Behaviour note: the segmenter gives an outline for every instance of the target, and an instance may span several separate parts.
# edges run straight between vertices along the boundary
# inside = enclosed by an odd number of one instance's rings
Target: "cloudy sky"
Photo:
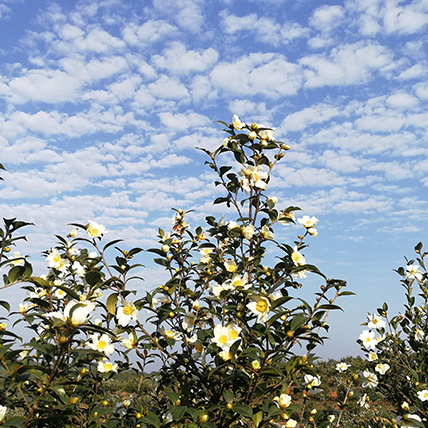
[[[403,300],[396,269],[419,241],[426,240],[428,168],[427,55],[428,0],[369,0],[331,1],[319,0],[102,0],[68,1],[0,0],[0,161],[8,170],[1,185],[0,216],[18,218],[35,223],[22,250],[43,266],[39,253],[55,244],[54,234],[67,234],[70,222],[98,221],[109,229],[109,238],[124,237],[127,246],[152,246],[158,227],[170,227],[173,208],[196,209],[189,222],[193,225],[203,224],[206,214],[221,215],[221,206],[212,207],[212,200],[218,196],[211,172],[203,164],[206,159],[195,147],[216,148],[224,137],[216,120],[230,121],[234,112],[245,122],[259,122],[276,128],[276,137],[293,147],[269,184],[270,195],[279,197],[278,206],[299,205],[305,214],[319,217],[319,236],[311,240],[305,257],[329,276],[346,279],[357,296],[344,301],[345,312],[332,317],[331,339],[321,355],[338,357],[357,353],[357,338],[366,315],[387,299],[397,311]],[[301,230],[291,227],[277,232],[289,244]],[[148,265],[145,287],[156,285],[160,275]]]

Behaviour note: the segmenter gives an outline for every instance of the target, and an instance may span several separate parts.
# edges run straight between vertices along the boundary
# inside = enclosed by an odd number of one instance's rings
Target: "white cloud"
[[[175,21],[176,24],[184,30],[193,33],[199,33],[201,30],[205,20],[205,15],[203,14],[204,6],[203,8],[204,3],[200,0],[178,0],[170,1],[166,7],[164,0],[153,0],[153,5],[160,13],[165,14]]]
[[[401,80],[405,80],[414,79],[421,77],[426,74],[426,67],[421,64],[415,64],[400,73],[397,78]]]
[[[418,2],[408,5],[402,6],[397,6],[397,2],[391,0],[386,2],[383,22],[387,33],[393,33],[412,34],[419,31],[428,24],[428,14],[421,10],[418,10]],[[419,5],[423,6],[423,2],[419,2]],[[425,4],[425,11],[428,9]]]
[[[231,35],[236,35],[238,32],[240,36],[253,34],[256,39],[260,42],[274,45],[287,44],[297,39],[307,37],[310,30],[295,22],[287,21],[281,24],[272,18],[260,17],[254,13],[242,16],[231,15],[229,11],[225,10],[220,13],[220,16],[225,33]]]
[[[151,45],[167,38],[168,37],[173,37],[178,33],[176,27],[163,20],[149,20],[140,25],[133,22],[129,23],[123,30],[123,37],[126,42],[133,46],[146,45]]]
[[[324,187],[341,186],[345,184],[345,179],[334,171],[327,169],[308,167],[297,168],[287,167],[281,164],[276,170],[276,174],[282,177],[271,180],[271,186],[274,188],[288,187],[292,186],[303,187],[307,186],[314,187]]]
[[[343,114],[339,109],[333,106],[326,104],[319,104],[304,109],[298,112],[288,115],[284,120],[281,126],[285,132],[290,131],[300,131],[311,125],[328,121],[335,117],[339,116]]]
[[[428,22],[428,9],[424,1],[414,1],[408,4],[400,5],[401,1],[393,0],[353,0],[347,2],[346,7],[350,10],[357,13],[361,34],[371,36],[373,36],[382,31],[388,34],[413,34],[423,29]]]
[[[321,31],[330,31],[341,24],[341,21],[345,14],[344,9],[340,6],[329,6],[325,5],[320,7],[314,11],[309,21],[310,25]]]
[[[149,84],[148,88],[151,94],[156,97],[177,100],[182,100],[184,101],[188,99],[189,93],[185,85],[178,80],[179,79],[169,77],[165,75],[161,75],[157,81]]]
[[[16,77],[11,80],[8,85],[10,89],[10,95],[12,103],[21,104],[30,101],[39,101],[49,103],[55,103],[75,100],[79,95],[79,90],[82,84],[79,80],[60,70],[36,69],[37,70],[25,71],[21,77]]]
[[[233,62],[221,62],[215,66],[210,74],[213,86],[219,89],[225,90],[232,94],[252,95],[259,94],[269,97],[277,98],[281,96],[295,94],[301,86],[302,80],[301,72],[298,65],[290,63],[282,55],[278,55],[261,53],[253,53],[242,57]]]
[[[397,93],[387,97],[386,101],[391,107],[403,109],[408,108],[412,108],[418,105],[419,101],[417,98],[410,95],[406,93]]]
[[[333,49],[328,57],[321,55],[317,55],[307,56],[300,59],[299,63],[305,67],[304,72],[307,87],[333,86],[337,86],[359,84],[365,83],[372,78],[374,72],[379,71],[384,67],[391,65],[392,61],[392,54],[388,49],[380,45],[373,43],[358,42],[354,44],[344,45]]]
[[[323,154],[321,160],[328,168],[337,171],[339,171],[345,174],[353,173],[358,172],[361,168],[363,164],[362,160],[354,156],[346,155],[341,154],[331,150],[326,150]]]
[[[174,114],[167,112],[162,112],[159,116],[162,124],[168,127],[177,131],[181,131],[193,129],[200,127],[208,126],[211,122],[210,119],[205,116],[192,112],[185,114]]]
[[[157,68],[166,69],[175,74],[188,74],[194,72],[202,72],[212,67],[213,64],[217,62],[218,57],[218,53],[214,48],[209,48],[200,52],[193,50],[187,50],[185,45],[180,42],[174,42],[160,55],[154,55],[152,58],[152,62]]]

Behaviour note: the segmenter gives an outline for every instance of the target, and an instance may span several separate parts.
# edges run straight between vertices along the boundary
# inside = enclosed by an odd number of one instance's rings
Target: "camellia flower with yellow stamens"
[[[115,348],[113,343],[111,343],[111,338],[106,334],[102,334],[102,335],[94,333],[95,334],[91,335],[92,342],[87,345],[92,349],[103,353],[107,356],[109,356],[114,352]]]
[[[63,260],[60,253],[58,249],[53,248],[50,251],[46,258],[46,259],[49,263],[49,267],[58,269],[61,265],[61,263]]]
[[[25,261],[24,259],[19,251],[14,251],[14,259],[12,262],[13,265],[16,266],[24,266]]]
[[[273,240],[274,238],[274,233],[270,230],[268,226],[264,225],[265,226],[262,226],[261,232],[264,239],[269,240]]]
[[[97,370],[101,373],[112,372],[117,372],[118,368],[118,365],[112,363],[105,359],[98,362]]]
[[[199,261],[199,263],[203,264],[207,264],[210,263],[211,259],[211,258],[210,254],[214,251],[213,250],[212,248],[203,248],[199,251],[202,256]]]
[[[379,316],[375,314],[372,314],[368,316],[368,325],[367,323],[368,328],[377,330],[385,328],[386,324],[386,322]]]
[[[304,216],[301,218],[297,219],[297,222],[301,224],[307,229],[313,228],[318,222],[319,220],[315,217]]]
[[[130,322],[131,320],[136,321],[137,321],[139,312],[135,306],[134,303],[127,301],[123,298],[121,298],[121,302],[122,306],[118,307],[117,310],[116,315],[118,322],[118,324],[122,326],[123,327],[127,326]]]
[[[390,366],[388,364],[384,363],[378,363],[375,368],[375,372],[376,370],[379,374],[383,375],[389,370]]]
[[[252,284],[247,283],[248,279],[248,275],[246,272],[242,277],[238,274],[234,274],[231,280],[231,284],[233,288],[235,288],[240,287],[244,289],[248,289],[251,285]]]
[[[163,336],[167,339],[180,340],[182,339],[182,337],[181,333],[172,331],[165,328],[163,328],[162,332]]]
[[[233,260],[225,260],[223,264],[224,264],[226,271],[233,273],[234,272],[237,270],[238,266],[237,266],[235,261]]]
[[[368,330],[364,330],[360,335],[358,339],[362,341],[364,348],[374,350],[377,343],[377,341],[375,338],[375,332]]]
[[[265,181],[268,177],[268,173],[264,172],[261,165],[257,166],[249,165],[240,170],[238,174],[242,177],[241,182],[240,180],[242,189],[247,193],[250,193],[251,188],[255,188],[265,190],[267,185]]]
[[[241,130],[242,128],[242,124],[239,118],[236,114],[234,114],[232,120],[232,124],[233,128],[237,130]]]
[[[426,389],[420,391],[419,392],[418,390],[417,395],[420,401],[428,401],[428,390]]]
[[[279,396],[280,397],[275,397],[275,401],[277,402],[279,407],[283,410],[290,406],[291,402],[292,399],[290,395],[284,393]]]
[[[419,267],[418,265],[407,265],[406,268],[406,279],[410,280],[417,279],[415,280],[420,281],[423,279],[423,275],[422,273],[418,271]]]
[[[93,221],[89,221],[89,223],[86,227],[86,231],[89,237],[94,238],[99,237],[100,239],[104,233],[105,235],[106,231],[106,227]]]
[[[270,308],[270,302],[268,298],[259,295],[255,295],[250,297],[252,301],[246,305],[257,317],[257,322],[262,323],[267,321]]]
[[[291,258],[295,266],[302,266],[306,264],[306,262],[305,258],[298,250],[297,245],[296,248],[295,246],[291,255]]]
[[[321,384],[321,380],[318,376],[314,376],[309,374],[307,374],[304,376],[304,380],[307,387],[311,389],[312,388],[319,386]]]
[[[222,326],[221,324],[217,324],[214,328],[214,337],[210,340],[214,343],[224,351],[229,352],[230,347],[240,338],[239,335],[242,329],[234,323],[232,323],[226,326]]]
[[[255,230],[254,225],[250,224],[249,225],[243,228],[242,231],[243,236],[248,240],[251,240],[255,232]]]

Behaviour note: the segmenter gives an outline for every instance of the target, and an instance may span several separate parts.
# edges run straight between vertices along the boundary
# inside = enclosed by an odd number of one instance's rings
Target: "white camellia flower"
[[[265,226],[262,226],[261,232],[264,239],[269,240],[273,240],[274,238],[274,234],[270,229],[268,226],[264,225]]]
[[[88,346],[92,349],[103,353],[107,356],[109,356],[114,352],[115,348],[113,343],[111,343],[111,338],[106,334],[102,334],[102,335],[94,333],[90,336],[93,343],[89,343]]]
[[[233,289],[232,282],[231,280],[226,280],[224,283],[220,284],[216,284],[211,286],[210,289],[211,291],[217,298],[221,297],[221,293],[226,290],[231,290]]]
[[[117,309],[116,316],[118,320],[118,324],[122,326],[123,327],[127,326],[130,322],[131,320],[136,321],[137,321],[139,312],[135,306],[134,303],[127,301],[123,298],[122,297],[120,298],[122,306],[118,307]]]
[[[85,275],[85,268],[77,261],[75,261],[72,266],[73,271],[80,277],[83,278]]]
[[[229,231],[235,229],[240,228],[240,226],[234,221],[229,221],[227,225]]]
[[[118,368],[118,366],[117,364],[113,364],[110,362],[106,360],[102,360],[98,362],[97,370],[101,373],[110,372],[117,372]]]
[[[370,351],[367,356],[367,359],[370,361],[374,361],[378,360],[378,356],[377,355],[374,351]]]
[[[106,229],[104,226],[93,221],[89,221],[89,223],[86,227],[86,231],[89,237],[93,238],[98,237],[102,237],[102,235],[106,233]]]
[[[388,364],[384,363],[378,363],[375,368],[375,372],[376,370],[379,374],[383,375],[389,370],[390,366]]]
[[[289,419],[286,423],[285,427],[288,428],[295,428],[297,425],[297,421],[296,421],[293,419]]]
[[[278,397],[278,400],[276,400],[280,408],[284,410],[285,409],[290,406],[292,399],[293,398],[289,395],[284,393]]]
[[[424,340],[425,334],[423,330],[416,328],[415,335],[415,340],[419,342],[420,342]]]
[[[20,252],[18,251],[14,251],[14,257],[13,255],[14,260],[12,262],[13,265],[16,266],[24,266],[25,262],[24,258],[22,258],[22,256]]]
[[[417,265],[407,265],[406,268],[407,272],[406,273],[406,279],[410,280],[417,279],[415,280],[420,281],[423,279],[423,275],[422,273],[417,270],[419,270],[419,266]]]
[[[237,130],[241,130],[242,128],[242,124],[239,118],[236,114],[234,114],[232,120],[232,124],[233,128]]]
[[[182,339],[182,334],[179,332],[173,331],[166,328],[163,328],[162,331],[163,336],[167,339],[172,339],[176,341]]]
[[[248,281],[248,276],[248,275],[249,274],[245,273],[242,278],[239,274],[234,274],[231,280],[231,284],[233,288],[242,287],[240,288],[246,289],[250,288],[251,284],[246,282]]]
[[[0,405],[0,421],[2,421],[5,417],[6,413],[8,409],[8,408],[2,405]]]
[[[375,332],[368,330],[364,330],[360,335],[358,339],[362,341],[364,348],[374,350],[377,343],[378,343],[376,339],[375,338]]]
[[[300,225],[301,224],[307,229],[313,228],[318,222],[319,220],[315,217],[304,216],[301,218],[297,219],[297,221]]]
[[[187,312],[186,315],[183,320],[182,325],[183,329],[187,331],[187,332],[191,332],[194,328],[195,319],[195,315],[193,313],[189,312]]]
[[[385,328],[386,324],[386,322],[379,316],[375,314],[372,314],[368,316],[368,328],[377,330]]]
[[[262,323],[267,321],[270,308],[270,303],[269,299],[263,296],[258,295],[256,296],[251,296],[251,302],[247,304],[248,309],[250,309],[253,313],[253,314],[257,315],[257,323]]]
[[[204,264],[208,264],[211,260],[210,254],[214,251],[213,250],[212,248],[204,248],[200,250],[200,253],[202,256],[199,261],[199,263]]]
[[[291,258],[295,266],[302,266],[306,264],[306,262],[305,258],[298,250],[297,246],[295,246],[291,255]]]
[[[121,344],[123,346],[128,349],[132,349],[136,347],[138,341],[135,332],[133,332],[128,334],[128,339],[122,339]]]
[[[321,380],[320,377],[311,375],[310,374],[306,374],[304,377],[304,379],[305,383],[308,388],[313,388],[318,386],[321,384]]]
[[[336,366],[336,370],[340,372],[343,372],[347,370],[351,365],[344,362],[340,362],[342,363],[337,363]]]
[[[217,324],[214,328],[214,337],[210,340],[214,343],[223,351],[228,353],[231,346],[239,339],[239,335],[242,329],[235,324],[236,323],[232,323],[226,326],[222,326],[221,324]]]
[[[408,428],[421,427],[420,422],[421,424],[422,420],[418,415],[414,414],[405,414],[407,415],[397,417],[395,421],[399,424],[400,428]]]
[[[369,397],[366,393],[359,399],[358,404],[359,406],[363,408],[368,409],[369,407],[369,402],[370,398]]]
[[[243,228],[242,231],[243,236],[248,240],[251,240],[255,232],[255,229],[253,225],[251,224],[249,224],[249,225]]]
[[[48,266],[52,268],[59,268],[61,264],[62,259],[58,249],[53,248],[50,251],[46,258],[46,259],[49,263],[49,265]]]
[[[261,129],[262,130],[258,131],[258,136],[259,134],[260,139],[265,140],[271,142],[275,142],[274,131],[273,129]],[[265,127],[263,125],[259,125],[260,128],[261,128]]]
[[[238,267],[236,264],[237,263],[233,260],[225,260],[224,263],[223,263],[227,272],[231,272],[232,273],[236,271]]]
[[[368,370],[364,370],[362,374],[365,380],[362,385],[363,387],[374,388],[378,385],[378,379],[376,375],[377,374],[372,373]]]
[[[251,188],[255,188],[265,190],[267,185],[265,181],[268,177],[268,173],[264,172],[262,166],[257,166],[249,165],[240,170],[239,175],[243,178],[240,180],[241,186],[246,193],[249,193],[251,190]]]
[[[82,325],[86,324],[92,316],[90,314],[95,308],[95,304],[89,301],[85,301],[81,302],[76,300],[71,300],[64,309],[64,318],[68,321],[70,321],[72,325],[76,327]]]
[[[428,400],[428,390],[426,389],[420,391],[419,392],[418,390],[417,395],[420,401],[424,401],[423,402]]]

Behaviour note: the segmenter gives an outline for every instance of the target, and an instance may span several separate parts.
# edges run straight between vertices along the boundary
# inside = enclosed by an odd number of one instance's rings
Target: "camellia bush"
[[[365,324],[367,328],[360,334],[359,341],[367,356],[367,366],[361,375],[367,390],[361,405],[368,407],[376,404],[376,400],[384,400],[391,404],[390,412],[386,412],[384,420],[390,422],[391,427],[426,427],[428,423],[428,344],[427,340],[428,328],[428,278],[425,260],[428,253],[423,251],[423,247],[420,242],[415,248],[417,257],[413,260],[406,260],[406,266],[398,268],[397,272],[401,277],[401,284],[405,291],[405,301],[404,312],[397,315],[390,315],[387,303],[377,309],[376,313],[370,314]]]
[[[343,289],[345,282],[327,277],[305,259],[306,240],[317,236],[316,217],[295,217],[297,206],[279,207],[281,202],[267,191],[275,166],[286,157],[289,146],[276,140],[272,129],[256,124],[243,124],[235,114],[231,124],[221,122],[227,136],[215,151],[204,150],[208,157],[207,166],[218,175],[215,184],[223,193],[213,203],[225,206],[224,217],[207,216],[207,226],[192,228],[187,224],[189,213],[176,208],[171,230],[158,232],[158,247],[146,250],[154,255],[154,262],[168,273],[168,279],[150,292],[141,293],[143,267],[135,261],[142,248],[120,249],[120,240],[104,242],[106,228],[94,221],[73,224],[66,237],[57,236],[58,244],[44,253],[48,267],[46,275],[33,276],[30,262],[16,250],[17,230],[29,224],[6,218],[1,234],[1,266],[4,272],[4,288],[22,284],[28,296],[13,313],[7,302],[0,302],[5,312],[0,333],[1,418],[5,427],[201,427],[206,428],[240,426],[257,427],[329,427],[340,415],[340,411],[326,410],[315,404],[323,386],[314,366],[316,347],[322,344],[328,329],[327,317],[331,310],[341,309],[336,302],[339,297],[353,293]],[[107,383],[117,374],[132,369],[152,380],[152,394],[135,394],[125,399],[111,396]],[[302,298],[302,283],[308,275],[315,275],[320,284],[311,301]],[[295,242],[285,243],[277,239],[283,229],[298,224]]]

